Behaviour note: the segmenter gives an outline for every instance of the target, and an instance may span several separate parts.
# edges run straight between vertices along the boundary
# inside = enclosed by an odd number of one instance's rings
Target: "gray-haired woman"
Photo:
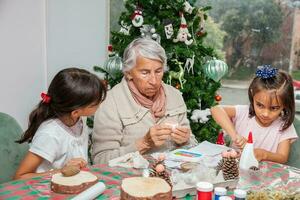
[[[168,150],[179,147],[183,145],[193,145],[198,144],[194,136],[191,132],[186,113],[186,106],[180,92],[171,86],[162,82],[163,75],[166,68],[166,55],[164,49],[156,42],[150,39],[139,38],[131,42],[125,50],[123,58],[124,66],[123,71],[124,77],[121,82],[114,87],[109,91],[105,101],[101,105],[95,115],[93,135],[92,136],[93,140],[92,157],[94,163],[106,163],[111,159],[124,155],[131,152],[138,151],[142,154]]]

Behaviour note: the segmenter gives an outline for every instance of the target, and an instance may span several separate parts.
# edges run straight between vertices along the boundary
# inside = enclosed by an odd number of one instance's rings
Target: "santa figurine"
[[[142,15],[142,11],[141,8],[138,7],[131,16],[131,18],[133,26],[137,27],[141,27],[143,24],[144,20]]]
[[[187,39],[192,37],[191,36],[191,35],[188,30],[186,21],[184,17],[183,13],[180,13],[181,18],[181,22],[179,30],[176,38],[173,39],[173,42],[179,42],[177,41],[183,42],[187,45],[188,45],[192,44],[193,40],[194,39]]]
[[[221,131],[218,135],[216,143],[217,144],[221,145],[225,145],[224,133]]]

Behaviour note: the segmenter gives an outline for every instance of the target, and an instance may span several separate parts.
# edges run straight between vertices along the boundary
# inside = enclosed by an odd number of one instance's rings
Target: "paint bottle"
[[[222,187],[216,187],[214,190],[214,199],[216,200],[220,200],[218,199],[222,196],[226,196],[227,192],[226,188]]]
[[[211,183],[207,182],[198,182],[196,186],[197,188],[197,200],[212,200],[213,189],[213,185]]]
[[[218,199],[221,200],[232,200],[232,198],[228,196],[222,196]]]
[[[236,189],[235,188],[234,193],[235,200],[246,200],[246,198],[247,194],[245,190],[240,189]]]

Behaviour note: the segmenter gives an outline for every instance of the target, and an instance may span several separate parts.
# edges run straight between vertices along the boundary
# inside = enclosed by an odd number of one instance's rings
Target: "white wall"
[[[0,111],[8,114],[12,116],[24,127],[27,125],[27,116],[33,107],[38,102],[40,91],[43,90],[46,84],[44,74],[45,53],[44,49],[45,45],[44,16],[45,5],[44,1],[30,0],[25,1],[13,0],[0,0]]]
[[[103,62],[106,58],[106,47],[108,44],[108,5],[108,1],[102,0],[52,0],[47,2],[47,42],[48,46],[47,51],[48,78],[51,80],[58,71],[63,68],[73,66],[79,66],[91,69],[95,65],[103,64]]]
[[[53,0],[49,1],[43,0],[29,0],[25,1],[13,0],[0,0],[0,111],[8,114],[12,116],[19,122],[23,129],[27,128],[27,124],[28,116],[30,112],[40,99],[40,95],[41,91],[45,91],[52,77],[60,70],[68,66],[80,66],[89,69],[94,65],[98,65],[103,63],[106,57],[106,47],[108,43],[108,0]]]

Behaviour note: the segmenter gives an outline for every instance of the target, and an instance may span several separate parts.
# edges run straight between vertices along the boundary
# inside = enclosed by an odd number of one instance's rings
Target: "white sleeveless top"
[[[88,161],[88,128],[86,125],[86,119],[82,117],[74,126],[70,127],[65,126],[59,119],[51,119],[42,123],[35,134],[31,143],[29,151],[43,158],[44,160],[38,167],[36,171],[38,173],[47,171],[51,169],[58,169],[63,167],[70,159],[75,158],[82,158]]]

